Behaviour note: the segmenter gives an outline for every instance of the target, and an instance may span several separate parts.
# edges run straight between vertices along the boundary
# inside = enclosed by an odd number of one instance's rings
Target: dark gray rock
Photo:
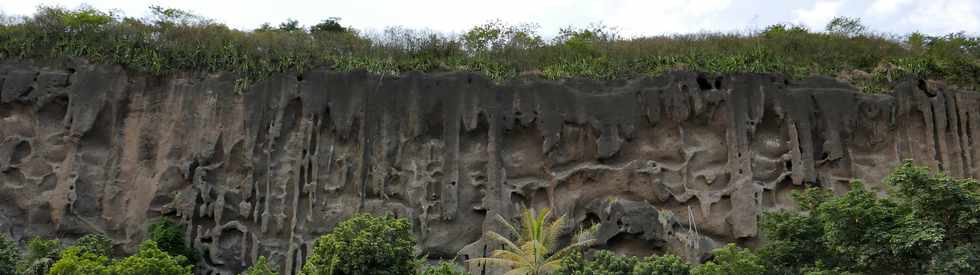
[[[466,259],[487,255],[495,246],[482,240],[485,230],[504,230],[491,216],[515,217],[521,207],[550,207],[567,217],[565,242],[578,230],[598,223],[599,247],[634,255],[674,253],[697,262],[712,249],[731,241],[750,246],[758,242],[758,216],[765,211],[795,208],[789,193],[810,184],[845,193],[851,180],[864,180],[871,189],[885,192],[878,182],[905,158],[962,177],[977,177],[979,146],[973,146],[980,127],[980,93],[951,91],[924,83],[906,83],[888,95],[867,95],[833,79],[819,78],[793,83],[774,75],[738,74],[710,77],[681,72],[623,82],[518,80],[498,85],[474,74],[406,74],[396,79],[361,72],[343,73],[322,69],[273,77],[237,94],[234,75],[187,73],[164,76],[134,74],[118,67],[68,63],[66,69],[12,62],[0,63],[0,230],[20,239],[35,235],[75,238],[90,232],[106,232],[123,251],[133,251],[146,236],[146,225],[156,218],[171,218],[188,225],[188,236],[205,257],[201,270],[207,273],[238,273],[262,254],[288,272],[295,272],[312,249],[313,240],[356,211],[403,216],[413,223],[421,252],[433,258]]]

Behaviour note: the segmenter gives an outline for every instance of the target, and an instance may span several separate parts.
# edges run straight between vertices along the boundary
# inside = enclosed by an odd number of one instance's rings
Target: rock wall
[[[407,74],[395,79],[360,72],[344,73],[323,69],[274,77],[236,95],[236,78],[228,74],[182,73],[163,77],[131,73],[119,67],[70,62],[52,64],[0,61],[0,230],[21,241],[34,234],[71,240],[94,231],[110,235],[119,251],[132,251],[145,236],[148,223],[166,217],[188,225],[187,236],[202,253],[201,273],[240,272],[260,255],[268,256],[285,274],[297,271],[312,248],[312,241],[355,212],[385,213],[407,218],[414,225],[420,252],[432,258],[464,260],[485,255],[497,246],[482,239],[484,230],[503,230],[492,216],[514,217],[521,207],[550,207],[567,216],[566,239],[578,229],[599,223],[599,247],[635,255],[674,253],[696,262],[712,249],[729,242],[752,246],[759,241],[758,217],[765,211],[795,208],[789,193],[809,184],[846,192],[852,179],[865,180],[870,188],[885,192],[878,182],[905,158],[959,176],[978,177],[980,146],[972,146],[980,132],[979,93],[948,91],[939,84],[914,81],[901,85],[890,95],[868,95],[828,78],[791,81],[772,75],[742,74],[709,76],[681,72],[626,81],[552,81],[525,79],[499,85],[473,74]]]

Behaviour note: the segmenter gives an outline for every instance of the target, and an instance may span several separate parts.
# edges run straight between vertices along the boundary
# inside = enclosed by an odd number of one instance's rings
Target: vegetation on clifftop
[[[46,59],[66,57],[82,57],[96,63],[120,64],[137,71],[160,73],[189,70],[234,72],[240,76],[239,88],[275,73],[304,70],[323,65],[330,65],[339,70],[365,69],[374,73],[393,75],[409,71],[466,71],[482,73],[495,80],[502,80],[528,73],[552,79],[572,77],[611,79],[657,74],[670,70],[681,69],[710,73],[754,72],[759,73],[781,73],[793,78],[826,75],[848,80],[869,92],[886,91],[897,81],[912,77],[938,79],[974,90],[980,81],[980,38],[962,33],[934,36],[917,33],[898,35],[873,33],[853,18],[838,18],[820,32],[797,26],[777,24],[758,31],[742,33],[711,33],[642,37],[622,37],[612,28],[600,25],[564,28],[553,40],[546,41],[532,24],[511,25],[496,21],[477,26],[460,35],[451,35],[394,27],[379,33],[365,33],[340,24],[339,18],[330,18],[317,25],[306,27],[293,20],[274,26],[267,24],[253,31],[239,31],[183,10],[151,7],[151,16],[144,18],[123,17],[112,13],[84,7],[76,9],[41,7],[34,16],[25,18],[0,18],[0,59]]]

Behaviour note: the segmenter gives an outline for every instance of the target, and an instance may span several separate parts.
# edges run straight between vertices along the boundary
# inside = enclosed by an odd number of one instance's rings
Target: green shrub
[[[102,234],[89,234],[78,239],[73,246],[79,248],[79,254],[91,253],[97,256],[110,256],[112,245],[111,241],[106,235]]]
[[[18,248],[15,242],[11,240],[4,234],[0,234],[0,275],[13,275],[17,270],[17,264],[20,259]]]
[[[691,270],[691,274],[698,275],[731,275],[735,274],[744,275],[760,275],[766,273],[766,268],[760,258],[749,250],[739,248],[733,244],[729,244],[726,246],[713,251],[713,259],[701,265],[695,267]]]
[[[867,31],[867,27],[862,24],[860,18],[842,17],[835,17],[827,24],[826,29],[829,32],[843,35],[854,36],[863,34]]]
[[[857,182],[845,196],[833,197],[827,190],[811,188],[795,195],[804,213],[782,212],[766,214],[762,220],[762,230],[768,241],[760,250],[760,254],[771,270],[787,273],[833,274],[846,272],[876,274],[976,274],[978,270],[974,263],[980,258],[980,247],[975,234],[980,231],[980,186],[975,180],[953,179],[944,175],[931,175],[926,168],[914,166],[907,161],[886,178],[885,182],[891,188],[889,197],[883,199]]]
[[[110,274],[108,265],[109,261],[107,255],[99,255],[85,250],[81,247],[73,246],[65,249],[62,253],[59,260],[52,265],[50,270],[45,274],[54,275],[106,275]]]
[[[312,275],[351,274],[363,274],[367,275],[376,274],[409,274],[415,271],[418,265],[414,256],[415,240],[407,220],[385,216],[381,217],[368,214],[357,214],[336,226],[331,232],[319,238],[315,243],[313,251],[303,268],[303,274]]]
[[[451,262],[441,261],[439,264],[431,266],[427,266],[423,268],[419,275],[469,275],[472,273],[461,271],[459,267]]]
[[[0,26],[0,59],[55,59],[65,57],[83,57],[94,63],[120,64],[132,70],[156,74],[190,70],[235,73],[239,78],[235,88],[242,92],[251,84],[277,73],[307,70],[325,64],[340,70],[364,69],[375,73],[394,76],[407,71],[469,71],[483,73],[495,80],[502,80],[537,71],[551,78],[583,77],[597,79],[631,78],[681,69],[710,73],[779,73],[795,79],[816,75],[845,76],[857,70],[872,77],[852,81],[868,92],[889,91],[896,82],[912,78],[942,79],[952,84],[969,88],[980,84],[980,38],[962,33],[938,36],[877,34],[866,29],[857,18],[837,18],[827,26],[828,32],[812,32],[803,27],[778,24],[757,32],[731,33],[707,33],[626,38],[618,35],[615,29],[599,25],[563,28],[554,40],[545,42],[537,32],[534,24],[509,25],[496,20],[474,27],[458,37],[401,28],[390,28],[378,35],[366,36],[332,18],[310,27],[308,32],[294,20],[277,25],[267,24],[252,32],[235,30],[187,11],[153,6],[148,18],[129,18],[88,8],[70,9],[41,7],[33,17]]]
[[[663,256],[648,258],[637,263],[632,272],[631,275],[686,275],[690,274],[691,266],[679,257],[672,255],[665,255]]]
[[[632,256],[625,256],[617,255],[610,251],[605,250],[595,251],[591,259],[585,260],[580,253],[564,258],[560,266],[555,273],[561,275],[587,275],[591,274],[606,275],[686,275],[690,273],[691,266],[675,255],[653,256],[640,259]]]
[[[274,266],[270,265],[267,258],[264,256],[260,256],[256,262],[243,273],[245,275],[274,275],[279,274]]]
[[[61,247],[60,241],[56,239],[49,240],[38,237],[35,237],[28,241],[26,254],[24,258],[23,257],[17,267],[20,274],[46,274],[50,268],[52,264],[58,260]]]
[[[606,250],[600,250],[595,252],[591,259],[586,260],[581,253],[576,253],[562,259],[560,267],[555,272],[555,274],[566,275],[586,275],[590,274],[603,275],[628,274],[633,270],[638,260],[636,257],[628,256],[621,256]]]
[[[166,275],[188,275],[192,274],[192,266],[183,264],[188,261],[182,255],[172,255],[161,250],[153,240],[141,244],[137,254],[133,255],[112,263],[108,268],[109,274],[143,274]]]
[[[149,239],[153,241],[158,248],[167,253],[174,256],[181,256],[189,263],[195,263],[198,259],[197,252],[191,247],[185,237],[185,230],[184,226],[177,224],[165,219],[162,219],[151,225],[149,231]]]

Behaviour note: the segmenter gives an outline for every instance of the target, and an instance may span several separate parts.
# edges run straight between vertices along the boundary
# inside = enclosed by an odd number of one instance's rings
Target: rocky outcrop
[[[569,218],[566,239],[578,229],[599,223],[599,246],[625,254],[646,255],[673,252],[695,262],[713,248],[729,242],[753,246],[759,239],[758,218],[765,211],[795,208],[790,192],[813,184],[845,193],[853,179],[867,181],[868,187],[885,192],[878,182],[905,158],[959,176],[978,177],[980,147],[973,144],[980,132],[980,93],[947,91],[942,86],[912,80],[887,95],[862,94],[847,85],[823,77],[794,82],[775,75],[741,74],[710,76],[682,72],[625,81],[551,81],[528,79],[495,84],[475,74],[408,74],[392,79],[362,72],[344,73],[323,69],[274,77],[238,94],[234,75],[193,73],[158,76],[131,73],[119,67],[69,62],[54,66],[10,61],[0,64],[0,230],[20,240],[35,235],[72,239],[93,231],[110,235],[119,250],[132,251],[145,236],[146,225],[156,218],[170,218],[188,225],[187,236],[204,255],[200,270],[208,274],[241,271],[260,255],[268,256],[286,273],[295,272],[309,253],[316,238],[356,211],[393,214],[413,222],[421,252],[431,257],[462,260],[485,255],[497,245],[483,241],[484,230],[503,230],[491,216],[514,217],[521,207],[550,207]]]

